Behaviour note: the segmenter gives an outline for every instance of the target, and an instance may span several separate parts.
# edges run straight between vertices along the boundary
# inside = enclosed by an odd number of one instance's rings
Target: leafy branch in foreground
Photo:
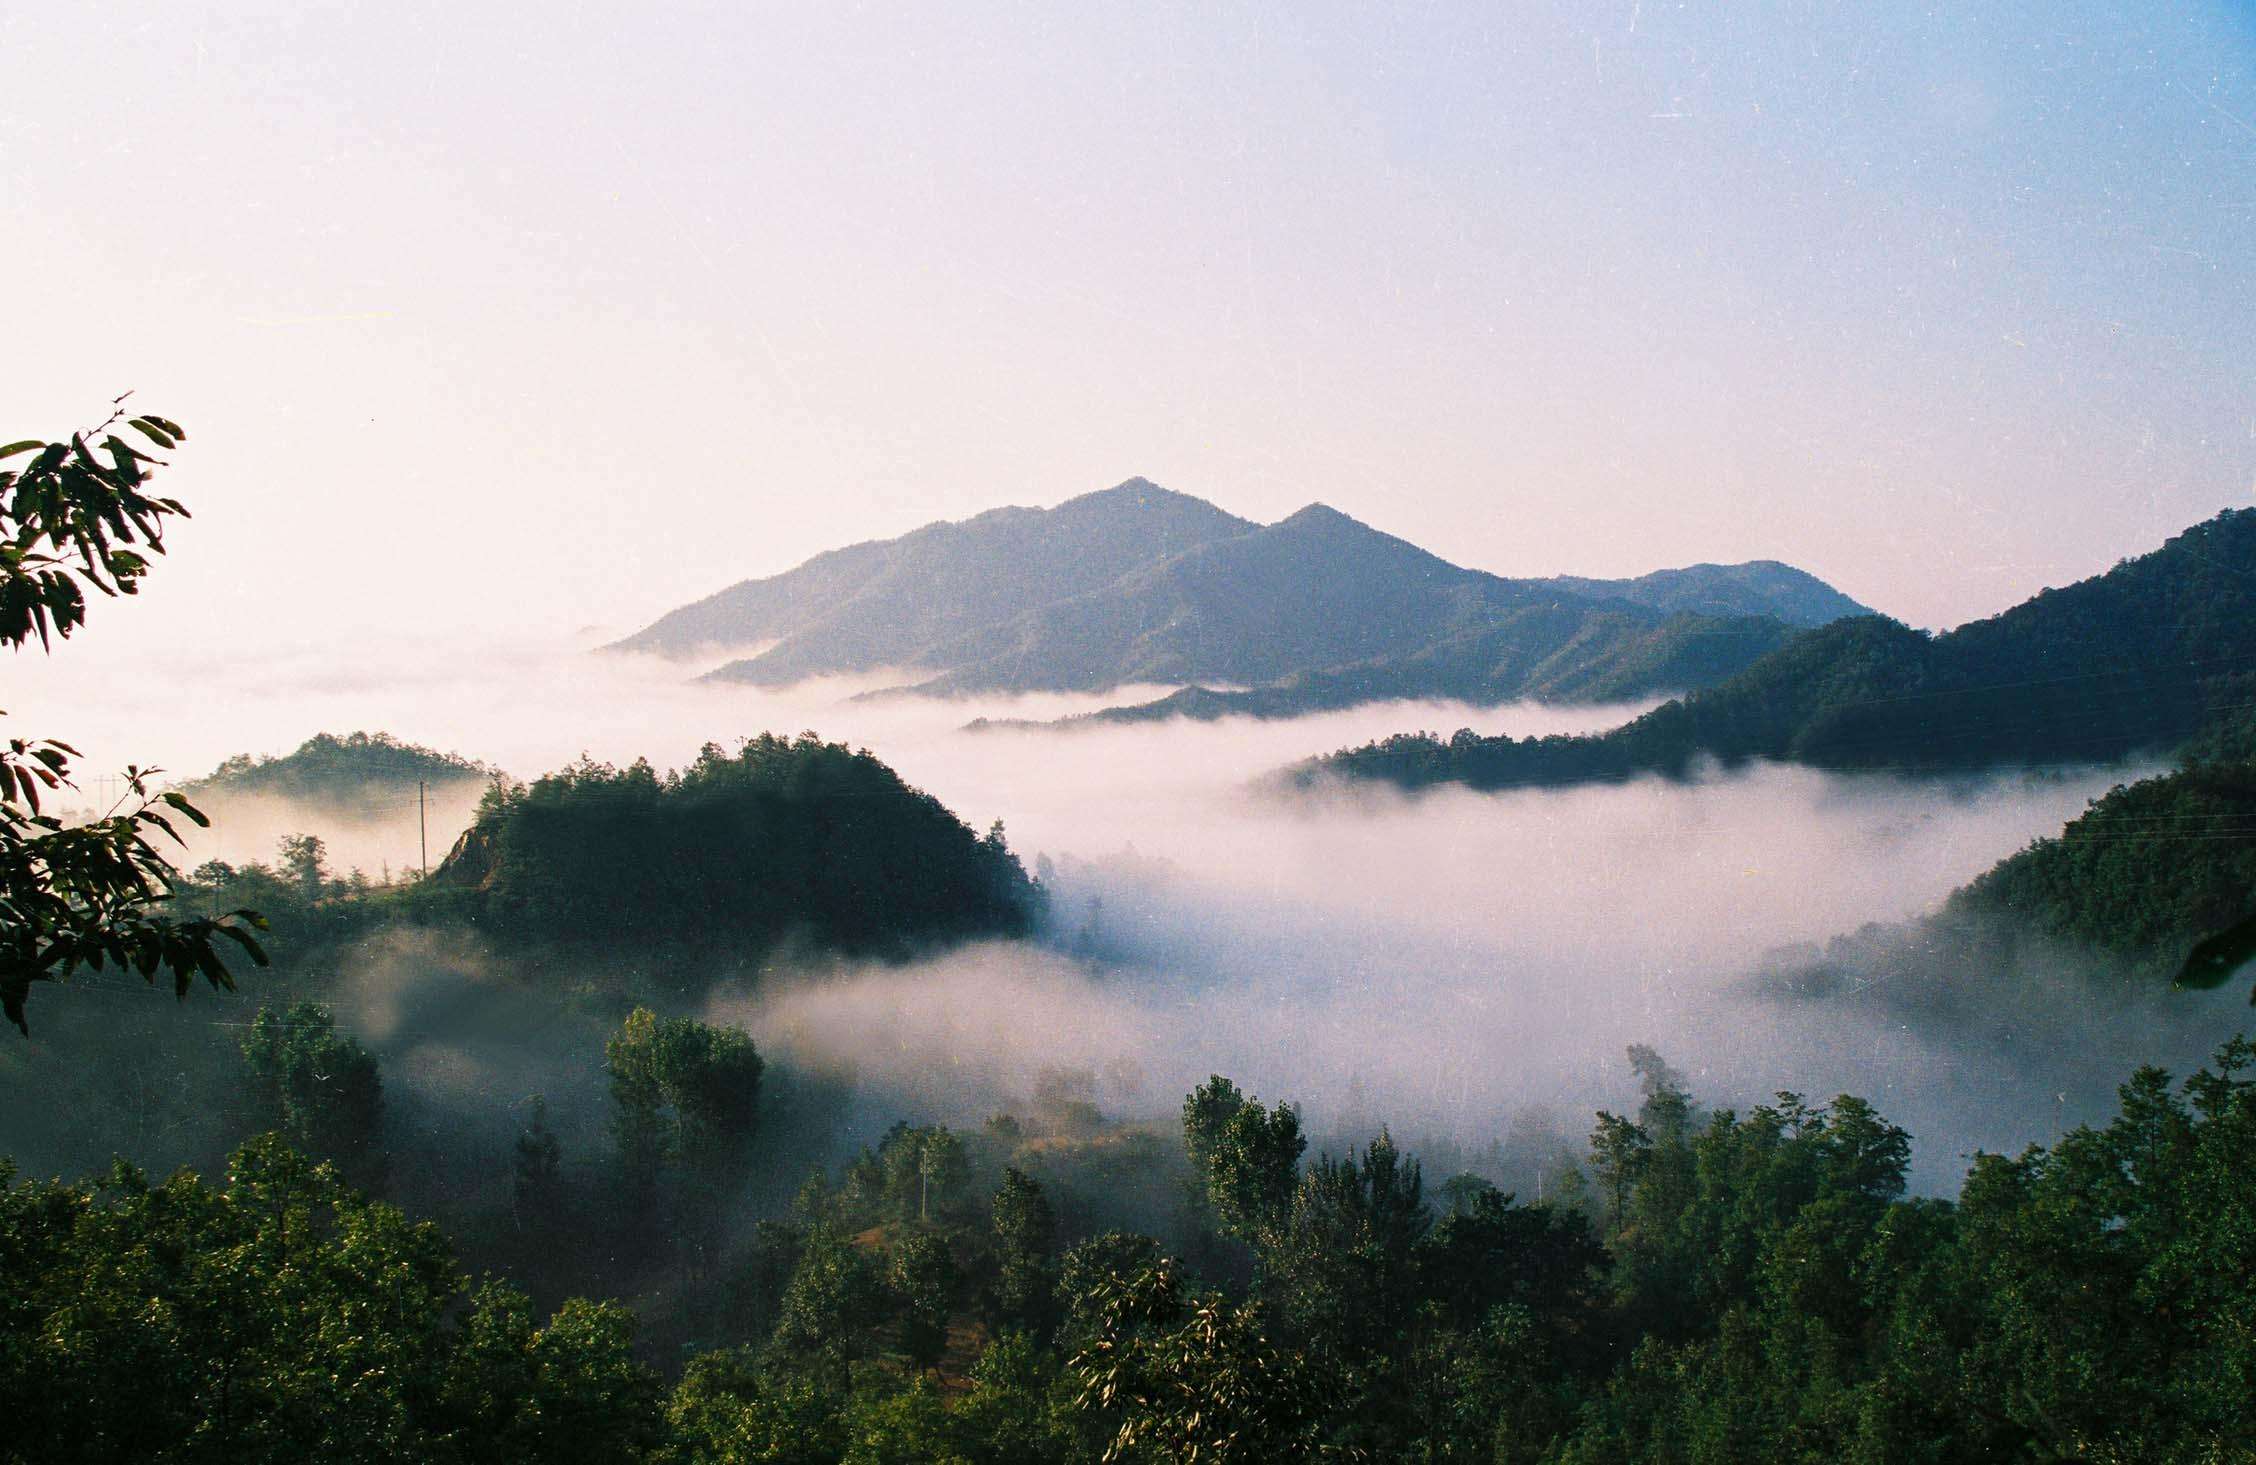
[[[255,965],[267,962],[255,933],[267,924],[252,910],[180,921],[156,912],[172,893],[178,872],[154,842],[160,835],[180,844],[175,816],[203,827],[207,820],[184,796],[148,787],[155,770],[127,767],[125,797],[101,818],[69,826],[41,810],[41,792],[68,787],[75,749],[57,740],[16,738],[0,747],[0,1013],[28,1034],[25,1006],[31,984],[113,964],[153,983],[160,969],[170,974],[176,995],[184,997],[199,975],[217,988],[233,989],[221,942],[232,940]],[[87,586],[109,596],[134,594],[152,556],[163,553],[164,520],[188,515],[180,502],[144,492],[149,471],[163,463],[109,430],[124,418],[121,396],[102,425],[61,442],[22,441],[0,446],[0,461],[33,454],[21,468],[0,470],[0,642],[19,650],[36,636],[43,650],[84,624]],[[169,419],[143,414],[124,424],[158,449],[171,450],[186,434]]]

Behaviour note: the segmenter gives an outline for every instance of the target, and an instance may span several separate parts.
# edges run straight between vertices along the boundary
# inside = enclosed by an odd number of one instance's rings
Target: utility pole
[[[428,878],[427,823],[425,792],[425,780],[418,780],[419,847],[423,878]]]

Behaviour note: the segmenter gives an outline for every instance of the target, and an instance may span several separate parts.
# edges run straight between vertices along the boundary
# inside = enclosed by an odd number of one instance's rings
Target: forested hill
[[[198,798],[244,794],[270,795],[298,802],[344,808],[376,798],[392,798],[403,790],[412,793],[419,782],[434,786],[489,781],[502,775],[497,770],[462,756],[402,741],[385,732],[355,732],[348,735],[316,734],[288,755],[259,757],[244,753],[226,759],[209,774],[181,786],[183,792]]]
[[[2256,764],[2198,762],[2186,769],[2112,790],[2054,837],[2040,839],[1954,893],[1945,916],[1992,915],[2010,918],[2012,928],[2103,951],[2145,977],[2161,978],[2179,972],[2196,945],[2256,915]]]
[[[459,902],[479,925],[545,942],[627,948],[687,939],[710,949],[756,954],[786,937],[845,954],[901,955],[942,940],[1026,934],[1038,915],[1042,892],[1007,848],[999,822],[983,837],[873,756],[804,735],[794,741],[762,734],[731,754],[710,743],[691,766],[662,776],[642,761],[623,769],[586,760],[523,787],[496,790],[432,879],[440,897]]]
[[[1402,735],[1300,766],[1289,777],[1302,785],[1322,775],[1386,780],[1406,787],[1455,781],[1479,788],[1554,786],[1655,774],[1683,777],[1705,758],[1727,766],[1763,758],[1837,769],[1942,771],[2103,761],[2145,750],[2168,750],[2232,717],[2256,695],[2256,510],[2235,510],[2187,530],[2159,549],[2087,581],[2042,594],[1998,616],[1932,637],[1878,616],[1839,621],[1790,642],[1719,685],[1687,695],[1603,736],[1526,739]]]
[[[1802,572],[1770,563],[1692,567],[1626,581],[1510,580],[1460,567],[1319,504],[1263,527],[1138,479],[1045,510],[1007,509],[818,557],[786,575],[745,583],[665,617],[615,648],[683,654],[703,646],[771,644],[712,673],[717,679],[778,686],[818,675],[906,668],[904,686],[931,694],[1047,690],[1097,691],[1132,683],[1264,684],[1337,673],[1333,685],[1350,688],[1368,665],[1404,661],[1400,676],[1448,681],[1435,696],[1547,695],[1544,688],[1605,680],[1617,664],[1637,660],[1675,615],[1710,615],[1729,633],[1712,651],[1680,660],[1686,669],[1734,670],[1781,636],[1764,619],[1805,626],[1860,608]]]
[[[1781,948],[1768,954],[1760,980],[1776,995],[1874,1003],[1901,1020],[1964,1025],[1969,1005],[2002,998],[2012,1006],[2044,1006],[2048,1017],[2074,1023],[2077,1001],[2158,994],[2169,983],[2207,988],[2232,980],[2256,953],[2256,761],[2205,745],[2185,768],[2112,789],[2055,835],[2039,838],[1959,888],[1939,909],[1902,923],[1867,925],[1824,944]],[[2157,1006],[2150,1020],[2168,1023],[2174,1009]],[[2176,1008],[2190,1020],[2199,1010]]]

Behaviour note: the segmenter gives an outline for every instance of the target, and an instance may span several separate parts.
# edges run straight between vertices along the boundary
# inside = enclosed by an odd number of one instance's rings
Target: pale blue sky
[[[1266,520],[1318,498],[1464,563],[1505,572],[1626,574],[1701,559],[1786,558],[1915,623],[1947,626],[2097,570],[2256,492],[2256,24],[2247,5],[1718,6],[1661,4],[1335,7],[194,5],[11,4],[0,10],[0,188],[9,349],[0,361],[0,439],[63,430],[124,387],[192,431],[170,485],[201,512],[136,620],[150,636],[280,640],[364,628],[624,629],[675,603],[832,546],[1006,503],[1049,503],[1138,473]]]

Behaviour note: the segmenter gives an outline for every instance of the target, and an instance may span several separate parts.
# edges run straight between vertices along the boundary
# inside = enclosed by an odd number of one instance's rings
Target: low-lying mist
[[[1961,880],[2077,810],[2105,776],[1941,789],[1771,769],[1692,785],[1645,784],[1562,793],[1339,801],[1314,808],[1246,809],[1234,829],[1153,854],[1051,862],[1054,927],[1051,949],[979,947],[906,968],[830,973],[719,1011],[803,1062],[835,1065],[920,1111],[967,1116],[1020,1103],[1044,1068],[1064,1066],[1100,1075],[1098,1102],[1112,1112],[1165,1120],[1191,1085],[1218,1071],[1266,1097],[1300,1100],[1313,1132],[1343,1146],[1386,1125],[1427,1155],[1476,1166],[1525,1114],[1550,1111],[1576,1140],[1596,1107],[1632,1108],[1638,1088],[1624,1057],[1630,1043],[1650,1042],[1685,1072],[1702,1102],[1743,1107],[1788,1088],[1817,1099],[1859,1092],[1916,1135],[1915,1182],[1948,1192],[1974,1149],[2012,1151],[2112,1113],[2115,1087],[2141,1062],[2188,1069],[2240,1026],[2246,1010],[2239,993],[2130,995],[2098,962],[2066,952],[2002,972],[1944,954],[1890,964],[1888,943],[1915,941],[1918,927],[1873,932],[1862,977],[1819,995],[1777,981],[1775,948],[1928,911]]]
[[[783,965],[753,990],[723,989],[708,1010],[748,1028],[790,1071],[851,1085],[840,1137],[870,1138],[895,1116],[963,1123],[1024,1105],[1045,1070],[1086,1071],[1094,1103],[1115,1117],[1167,1119],[1189,1086],[1218,1071],[1265,1097],[1299,1101],[1318,1135],[1345,1142],[1385,1124],[1440,1163],[1475,1163],[1534,1114],[1579,1137],[1593,1108],[1634,1104],[1626,1045],[1653,1043],[1712,1105],[1758,1103],[1777,1090],[1863,1093],[1917,1136],[1916,1182],[1948,1191],[1972,1148],[2015,1149],[2111,1111],[2114,1087],[2141,1061],[2187,1068],[2244,1019],[2240,994],[2129,996],[2075,952],[1997,973],[1930,961],[1900,982],[1875,958],[1858,980],[1820,994],[1763,978],[1772,951],[1930,912],[1955,887],[2142,770],[2112,769],[1938,783],[1766,767],[1697,780],[1488,795],[1335,790],[1285,802],[1248,792],[1251,779],[1291,760],[1411,727],[1533,734],[1604,728],[1643,709],[1381,705],[1287,722],[1232,721],[965,734],[971,718],[1050,718],[1130,696],[851,700],[882,678],[769,690],[692,684],[681,665],[524,649],[475,656],[327,649],[250,664],[184,661],[36,679],[15,698],[18,730],[70,736],[98,767],[135,757],[192,777],[232,752],[284,753],[315,731],[381,730],[533,777],[579,756],[681,764],[704,742],[805,729],[869,748],[978,828],[997,818],[1051,889],[1050,932],[1041,944],[971,946],[905,966]],[[545,1091],[576,1142],[599,1144],[600,1018],[567,1010],[528,1028],[522,991],[476,976],[477,955],[397,943],[363,957],[339,1016],[385,1056],[387,1086],[434,1127]],[[416,860],[416,810],[339,828],[312,809],[220,810],[221,826],[196,852],[241,860],[299,827],[323,835],[338,867],[403,868]],[[433,862],[469,819],[468,795],[430,813]]]

